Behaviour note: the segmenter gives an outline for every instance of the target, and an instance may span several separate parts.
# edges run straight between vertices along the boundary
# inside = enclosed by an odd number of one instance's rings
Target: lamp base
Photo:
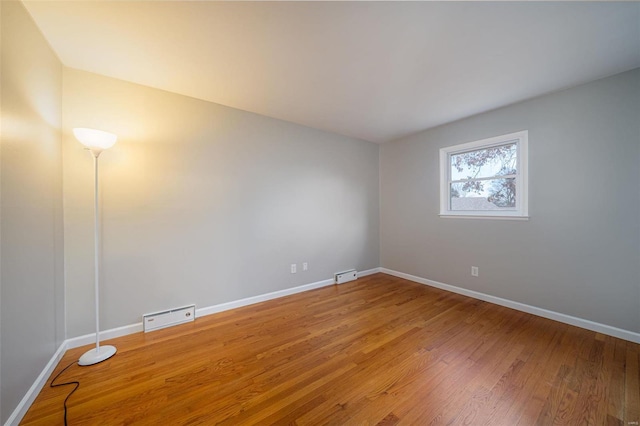
[[[79,366],[86,366],[93,365],[97,363],[101,362],[113,356],[116,352],[116,347],[109,345],[100,346],[98,352],[95,348],[88,351],[81,356],[78,362]]]

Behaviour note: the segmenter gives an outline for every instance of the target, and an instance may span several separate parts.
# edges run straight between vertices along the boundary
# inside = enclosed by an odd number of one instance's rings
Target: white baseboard
[[[141,322],[107,330],[100,331],[100,341],[119,337],[143,331],[143,324]],[[70,349],[90,344],[95,343],[95,333],[92,333],[72,338],[66,340],[67,349]]]
[[[334,284],[333,279],[328,279],[287,289],[277,291],[233,301],[207,307],[196,309],[196,318],[241,307],[274,299],[294,294],[319,288]]]
[[[375,268],[363,271],[358,271],[358,277],[362,277],[370,275],[381,272],[381,268],[380,267],[376,267],[378,268]]]
[[[59,347],[54,354],[17,406],[5,423],[5,426],[17,426],[20,422],[41,390],[47,382],[49,377],[52,373],[59,362],[62,358],[67,349],[66,342],[65,340]]]
[[[434,287],[466,296],[485,301],[517,310],[564,323],[608,335],[636,343],[640,343],[640,333],[622,329],[580,318],[510,300],[470,290],[412,275],[384,268],[378,268],[380,272],[422,284]]]
[[[319,288],[334,284],[333,279],[328,279],[308,284],[255,296],[202,308],[196,309],[196,318],[233,309],[282,297]],[[100,341],[119,337],[143,331],[143,324],[141,322],[112,329],[100,331]],[[66,340],[67,349],[70,349],[90,344],[95,342],[95,333],[91,333],[85,335],[72,338]],[[380,267],[367,270],[358,272],[359,277],[371,275],[380,271]]]
[[[282,297],[315,289],[320,288],[334,284],[334,279],[328,279],[300,286],[259,295],[207,307],[196,309],[196,318],[233,309]],[[362,277],[380,272],[380,268],[375,268],[359,272],[357,276]]]

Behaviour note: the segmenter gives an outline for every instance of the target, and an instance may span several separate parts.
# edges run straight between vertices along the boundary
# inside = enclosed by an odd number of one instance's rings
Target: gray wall
[[[448,124],[382,146],[380,153],[381,197],[381,266],[390,269],[640,333],[640,194],[638,188],[640,181],[640,69],[629,72]],[[439,148],[525,129],[529,130],[529,221],[439,219]],[[480,277],[474,279],[470,274],[470,265],[479,266]]]
[[[1,223],[0,294],[0,333],[1,421],[5,421],[64,339],[63,251],[61,161],[61,116],[62,66],[20,2],[2,2],[1,25],[1,99],[0,212]]]
[[[63,132],[67,333],[71,337],[93,332],[92,158],[72,136],[71,128],[83,126],[109,130],[119,135],[119,142],[100,156],[103,226],[102,328],[112,328],[141,321],[141,314],[191,303],[204,307],[332,278],[334,272],[348,268],[367,269],[379,266],[379,145],[345,137],[102,76],[65,68],[63,90]],[[289,264],[298,263],[298,273],[292,276]],[[309,262],[309,271],[302,272],[301,262]]]

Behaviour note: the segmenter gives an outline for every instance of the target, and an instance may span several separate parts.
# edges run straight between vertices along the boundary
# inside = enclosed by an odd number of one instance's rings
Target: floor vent
[[[194,321],[195,317],[195,304],[183,307],[177,308],[160,312],[152,313],[143,315],[143,324],[144,332],[147,332],[172,326],[188,322]]]
[[[335,273],[334,278],[335,276],[335,283],[338,284],[347,283],[345,282],[353,281],[357,279],[357,271],[352,269],[353,270],[342,271],[344,272]]]

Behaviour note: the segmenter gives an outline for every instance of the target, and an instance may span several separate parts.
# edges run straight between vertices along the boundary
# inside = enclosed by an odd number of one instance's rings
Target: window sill
[[[443,214],[439,214],[440,218],[451,219],[482,219],[505,220],[528,221],[530,217],[528,216],[502,216],[480,215],[459,215]]]

